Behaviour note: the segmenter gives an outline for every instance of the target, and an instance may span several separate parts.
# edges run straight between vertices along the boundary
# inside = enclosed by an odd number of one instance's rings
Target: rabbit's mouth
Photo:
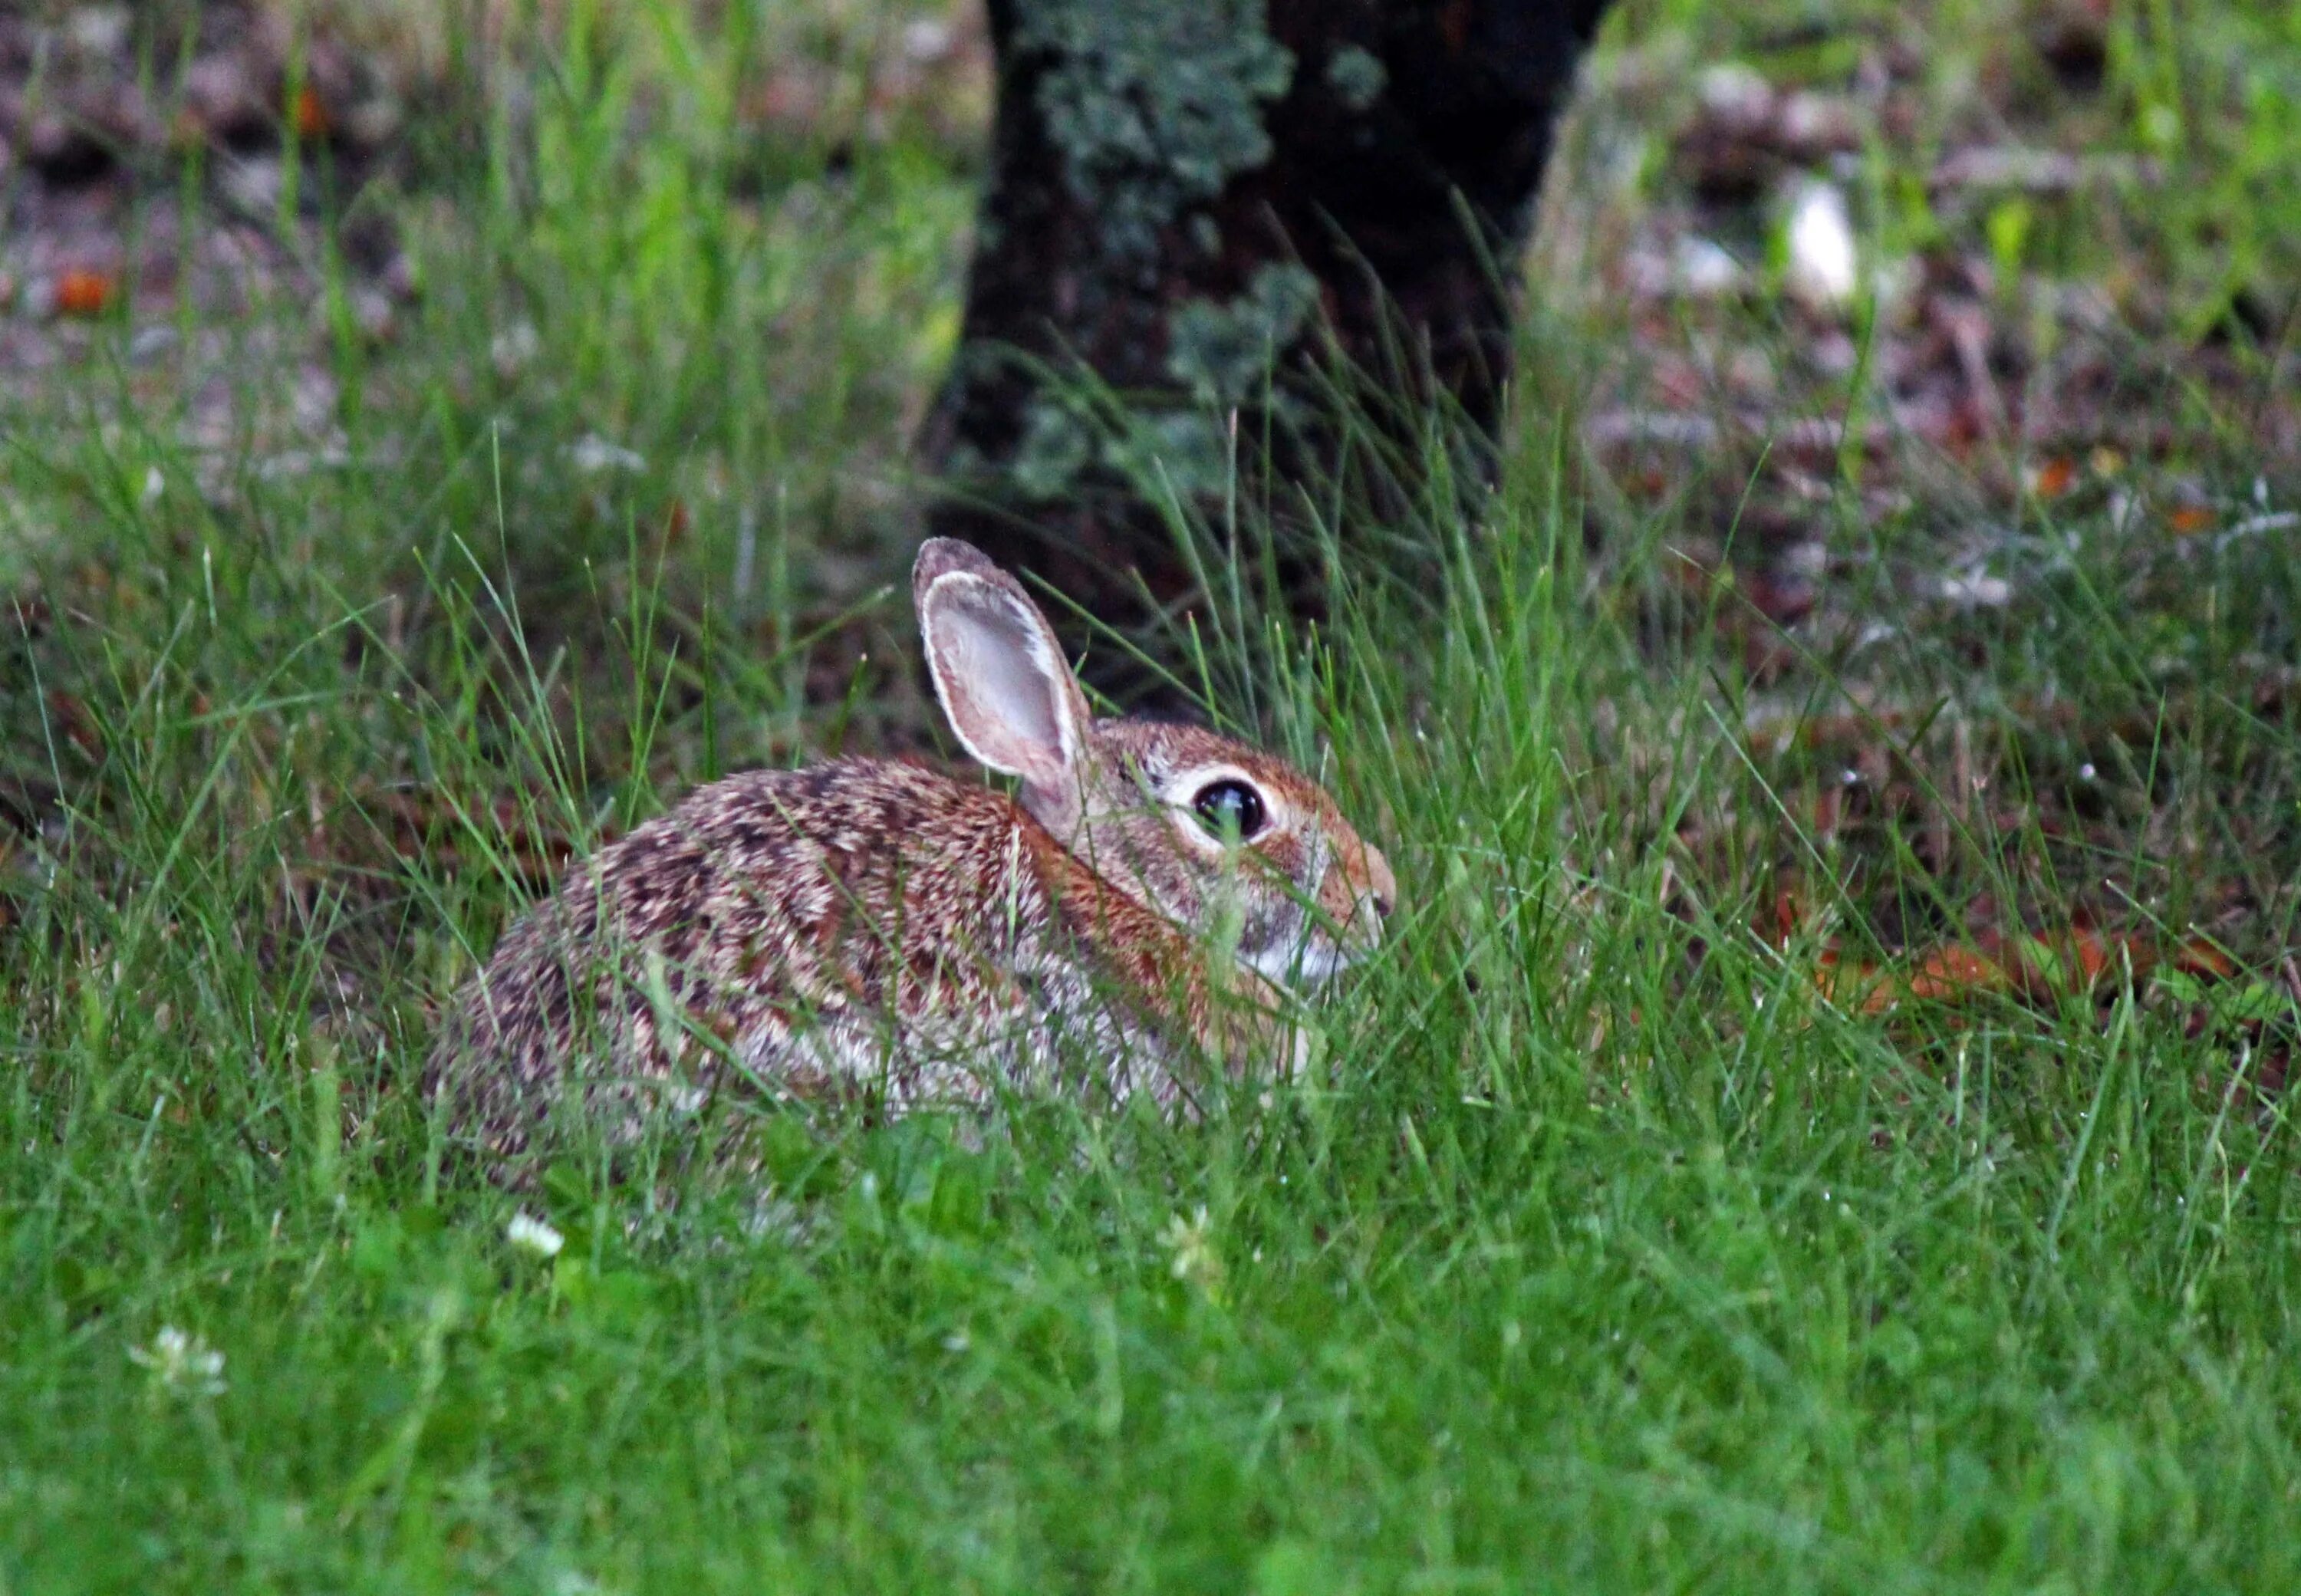
[[[1346,948],[1325,935],[1313,935],[1298,940],[1276,943],[1243,957],[1240,961],[1277,986],[1299,991],[1316,990],[1364,955],[1369,948]]]

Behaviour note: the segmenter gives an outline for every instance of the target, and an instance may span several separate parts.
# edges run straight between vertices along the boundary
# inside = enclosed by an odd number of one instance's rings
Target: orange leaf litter
[[[55,307],[58,314],[86,317],[101,316],[113,303],[116,290],[116,280],[110,272],[90,268],[70,268],[60,273],[55,288]]]

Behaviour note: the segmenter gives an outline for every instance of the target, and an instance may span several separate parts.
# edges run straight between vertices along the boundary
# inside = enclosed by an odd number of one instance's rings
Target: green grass
[[[579,27],[533,74],[532,120],[484,129],[485,162],[402,206],[426,288],[388,344],[358,336],[333,255],[314,258],[322,313],[290,296],[135,364],[124,326],[77,380],[12,401],[0,448],[0,1593],[88,1590],[2280,1591],[2301,1584],[2301,1246],[2287,1057],[2301,844],[2295,531],[2227,532],[2295,502],[2296,475],[2214,412],[2116,481],[2007,505],[1988,566],[2013,596],[1973,612],[1895,585],[1989,500],[1956,474],[1880,522],[1840,483],[1833,544],[1874,572],[1885,637],[1808,635],[1778,681],[1745,673],[1727,587],[1679,579],[1702,496],[1634,508],[1560,445],[1563,396],[1524,407],[1504,488],[1480,522],[1402,528],[1434,555],[1415,581],[1360,570],[1319,636],[1269,624],[1243,591],[1207,633],[1217,710],[1316,765],[1399,865],[1405,904],[1393,944],[1326,1012],[1321,1078],[1184,1125],[1024,1104],[992,1125],[778,1126],[763,1192],[698,1186],[675,1205],[564,1170],[526,1201],[567,1239],[548,1263],[506,1240],[513,1199],[442,1171],[414,1087],[434,1010],[554,858],[723,770],[933,739],[898,601],[905,432],[950,346],[970,154],[901,121],[846,163],[741,144],[735,89],[787,38],[712,32],[659,5],[626,36]],[[2171,946],[2203,928],[2238,968],[1864,1009],[1844,972],[1962,942],[1983,898],[2047,938],[2079,918]],[[2134,249],[2195,314],[2217,289],[2181,210]],[[1540,370],[1602,366],[1622,334],[1599,313],[1528,333]],[[2155,67],[2134,24],[2104,93],[2207,93],[2206,74]],[[1624,31],[1721,50],[1742,23],[1647,6]],[[147,1367],[168,1325],[222,1355],[221,1386]],[[203,385],[221,378],[236,404],[223,447],[184,441]],[[2177,539],[2142,505],[2199,492],[2217,530]],[[1995,13],[1970,3],[1936,16],[1949,100],[1960,41]],[[294,378],[314,358],[334,384],[320,420],[293,414]],[[2246,234],[2271,255],[2301,235],[2289,194]],[[632,450],[635,467],[581,468],[583,439]],[[2188,114],[2203,162],[2223,130]]]

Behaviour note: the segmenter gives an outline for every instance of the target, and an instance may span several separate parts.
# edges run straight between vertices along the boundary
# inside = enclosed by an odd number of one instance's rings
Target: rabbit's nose
[[[1369,844],[1365,847],[1365,860],[1371,907],[1377,921],[1387,921],[1395,908],[1397,892],[1395,878],[1386,858],[1378,848]]]

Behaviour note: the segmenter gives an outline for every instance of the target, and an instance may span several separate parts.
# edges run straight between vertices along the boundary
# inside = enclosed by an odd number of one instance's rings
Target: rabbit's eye
[[[1212,782],[1199,790],[1192,799],[1192,809],[1207,829],[1218,837],[1231,836],[1242,840],[1251,839],[1263,829],[1267,818],[1262,797],[1250,784],[1235,780],[1226,779]]]

